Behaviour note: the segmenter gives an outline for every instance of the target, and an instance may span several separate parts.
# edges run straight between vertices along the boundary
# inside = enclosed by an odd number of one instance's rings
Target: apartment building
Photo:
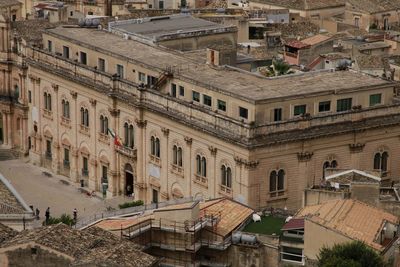
[[[11,38],[10,24],[5,20],[0,25],[5,38],[1,45],[0,83],[2,120],[1,129],[3,145],[28,153],[32,162],[46,167],[96,191],[102,191],[109,197],[124,194],[131,195],[148,203],[189,196],[205,198],[229,197],[255,208],[274,207],[300,208],[304,189],[320,182],[324,168],[332,167],[366,169],[373,168],[374,154],[380,150],[389,154],[383,180],[390,182],[399,178],[399,91],[396,83],[351,71],[321,71],[275,78],[267,78],[221,64],[219,59],[225,50],[219,47],[193,52],[176,51],[93,28],[84,28],[68,25],[39,31],[34,25],[32,32],[17,31],[18,38]],[[18,29],[18,21],[12,25]]]

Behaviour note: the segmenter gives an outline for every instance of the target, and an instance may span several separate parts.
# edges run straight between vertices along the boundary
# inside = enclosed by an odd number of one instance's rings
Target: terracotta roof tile
[[[285,224],[282,228],[282,230],[300,229],[303,229],[304,227],[304,218],[292,218],[290,221]]]
[[[380,250],[384,250],[383,246],[375,242],[376,237],[382,226],[385,221],[395,224],[399,224],[399,219],[393,215],[376,208],[355,200],[345,199],[347,200],[334,200],[318,205],[308,206],[300,210],[295,216],[297,218],[303,218],[324,226],[340,233],[352,239],[359,240],[365,243],[375,249]]]

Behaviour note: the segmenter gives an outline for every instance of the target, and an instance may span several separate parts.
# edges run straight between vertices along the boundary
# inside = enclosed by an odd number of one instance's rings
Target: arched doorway
[[[128,196],[133,196],[134,191],[134,178],[133,169],[132,167],[128,162],[125,166],[125,195]]]

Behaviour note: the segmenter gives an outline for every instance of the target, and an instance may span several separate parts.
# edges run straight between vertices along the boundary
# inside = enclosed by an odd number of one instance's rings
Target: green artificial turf
[[[258,233],[262,234],[271,235],[275,233],[276,235],[280,235],[282,226],[285,224],[285,219],[271,216],[265,216],[261,217],[261,222],[253,222],[253,221],[246,226],[243,230],[245,232]]]

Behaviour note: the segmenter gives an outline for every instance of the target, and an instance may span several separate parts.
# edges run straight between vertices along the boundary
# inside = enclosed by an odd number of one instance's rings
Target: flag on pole
[[[108,131],[113,138],[114,140],[114,145],[118,146],[122,146],[122,142],[121,140],[112,130],[108,128]]]

